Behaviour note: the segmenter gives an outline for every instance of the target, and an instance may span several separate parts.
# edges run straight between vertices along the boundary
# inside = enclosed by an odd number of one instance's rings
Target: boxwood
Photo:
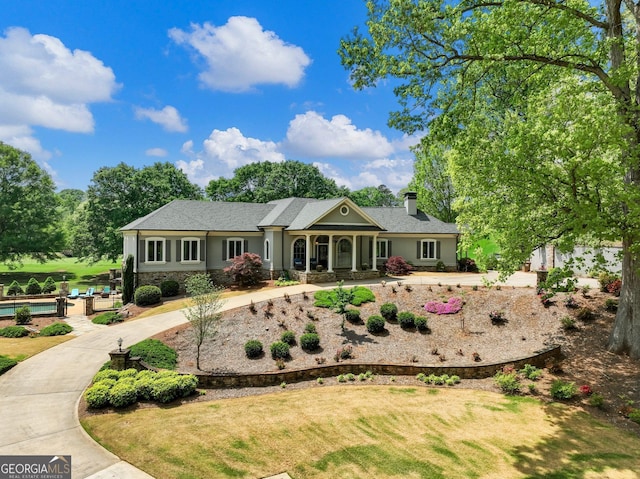
[[[385,328],[385,320],[382,316],[378,315],[372,315],[367,319],[366,326],[367,330],[371,333],[375,334],[382,333]]]
[[[4,328],[0,329],[0,336],[8,338],[17,338],[26,336],[30,333],[27,329],[22,326],[9,326]]]
[[[245,343],[244,349],[245,347],[245,352],[247,357],[253,359],[259,357],[263,352],[263,344],[258,340],[250,340]]]
[[[145,306],[157,304],[161,301],[161,290],[157,286],[149,285],[144,285],[137,288],[134,294],[134,301],[136,305],[141,306]]]
[[[289,345],[281,341],[278,341],[271,344],[270,349],[271,354],[273,359],[285,359],[289,357]]]
[[[320,340],[317,333],[306,333],[300,336],[300,344],[303,349],[307,351],[312,351],[317,350],[320,344]]]
[[[68,323],[57,322],[50,325],[44,328],[40,332],[40,336],[50,336],[65,335],[74,330]]]

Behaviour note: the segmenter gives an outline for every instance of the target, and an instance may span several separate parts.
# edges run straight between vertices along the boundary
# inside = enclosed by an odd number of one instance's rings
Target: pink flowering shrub
[[[434,313],[439,315],[446,314],[454,314],[459,312],[462,308],[463,304],[463,300],[458,297],[453,297],[444,302],[434,301],[430,301],[425,304],[424,309],[428,312]]]
[[[591,395],[593,391],[589,385],[583,385],[579,387],[579,389],[580,393],[586,396]]]

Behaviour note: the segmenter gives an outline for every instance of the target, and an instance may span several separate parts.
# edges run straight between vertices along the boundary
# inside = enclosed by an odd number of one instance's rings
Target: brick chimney
[[[417,213],[417,192],[406,192],[404,195],[404,205],[406,209],[408,215],[411,215],[415,216]]]

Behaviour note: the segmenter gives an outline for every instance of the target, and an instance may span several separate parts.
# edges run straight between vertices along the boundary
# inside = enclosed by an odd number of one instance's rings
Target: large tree
[[[382,184],[377,187],[370,186],[350,192],[348,196],[353,202],[362,207],[387,207],[398,206],[400,203],[398,199],[386,185]]]
[[[206,194],[212,201],[226,201],[264,203],[275,200],[291,197],[300,197],[324,199],[342,196],[346,196],[348,190],[337,186],[334,180],[325,177],[316,166],[292,160],[281,162],[271,162],[267,161],[245,165],[234,170],[234,175],[232,179],[221,178],[211,181],[206,188]]]
[[[414,148],[416,159],[414,166],[414,176],[408,187],[417,193],[417,204],[420,209],[446,222],[455,222],[457,217],[454,207],[455,193],[450,173],[448,169],[446,156],[450,148],[438,142],[432,143],[424,141]]]
[[[140,169],[121,163],[114,167],[103,167],[95,172],[88,189],[86,206],[80,208],[77,218],[73,244],[76,255],[94,260],[98,260],[104,257],[115,261],[122,253],[122,238],[119,229],[137,218],[144,216],[174,199],[202,199],[202,193],[199,187],[191,183],[183,172],[170,163],[157,163]]]
[[[607,0],[600,5],[584,0],[459,1],[429,0],[368,1],[368,35],[356,31],[342,42],[340,52],[344,65],[350,69],[355,88],[374,87],[382,79],[392,80],[402,109],[391,114],[390,123],[408,133],[431,128],[428,134],[450,139],[454,153],[449,162],[455,178],[472,178],[460,170],[474,164],[485,176],[482,182],[459,191],[463,216],[477,228],[483,220],[490,221],[508,256],[502,266],[508,269],[529,255],[533,237],[541,242],[549,240],[567,249],[580,242],[620,239],[623,245],[622,290],[616,319],[609,341],[609,349],[640,357],[640,90],[640,7],[631,1]],[[503,216],[502,223],[494,221],[496,216]]]
[[[27,153],[0,142],[0,262],[12,267],[20,264],[20,260],[25,257],[32,257],[42,261],[52,257],[62,247],[63,237],[57,223],[57,217],[55,213],[58,203],[52,178]]]

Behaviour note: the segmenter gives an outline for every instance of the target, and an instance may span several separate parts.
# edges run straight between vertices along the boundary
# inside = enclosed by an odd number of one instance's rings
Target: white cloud
[[[189,155],[193,155],[193,142],[192,140],[188,140],[183,144],[181,148],[181,153]]]
[[[301,47],[289,44],[281,40],[273,31],[265,31],[256,19],[242,16],[229,17],[225,25],[218,27],[209,23],[200,24],[191,24],[191,31],[185,31],[175,28],[169,29],[169,37],[179,45],[187,45],[192,48],[205,60],[207,68],[198,75],[203,85],[214,90],[237,92],[247,91],[260,84],[284,84],[290,87],[296,86],[303,78],[304,69],[312,62]]]
[[[330,162],[315,162],[313,163],[325,176],[334,180],[340,186],[344,186],[352,190],[357,190],[369,186],[378,186],[383,184],[393,191],[396,192],[407,186],[413,175],[413,160],[395,160],[383,159],[360,164],[355,169],[353,163],[340,163],[338,166]]]
[[[145,151],[146,156],[161,157],[166,157],[168,154],[167,150],[166,150],[162,148],[150,148]]]
[[[174,107],[169,105],[160,110],[150,108],[147,109],[139,107],[135,107],[135,115],[137,119],[148,119],[162,126],[165,131],[172,132],[186,132],[188,129],[186,120],[181,117],[179,111]]]
[[[371,159],[384,157],[392,154],[394,150],[392,145],[380,132],[369,129],[357,129],[348,117],[341,115],[335,115],[329,121],[315,111],[310,111],[304,114],[299,114],[290,122],[286,137],[285,148],[295,154],[310,158],[325,158],[330,157],[352,159]]]

